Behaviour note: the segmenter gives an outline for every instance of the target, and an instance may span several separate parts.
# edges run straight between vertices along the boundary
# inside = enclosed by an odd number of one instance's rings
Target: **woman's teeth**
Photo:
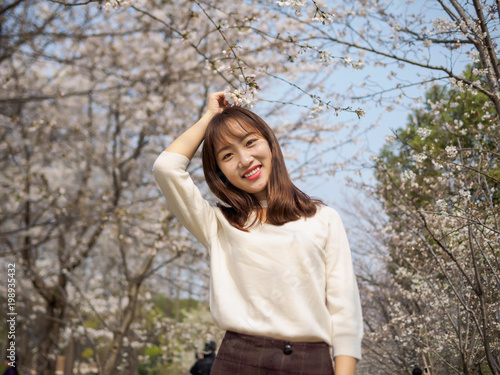
[[[261,166],[258,167],[254,169],[250,172],[242,176],[245,178],[247,178],[253,175],[258,172],[261,168]]]

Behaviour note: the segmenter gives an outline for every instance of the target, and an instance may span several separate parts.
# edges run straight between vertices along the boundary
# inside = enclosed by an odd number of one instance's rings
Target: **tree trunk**
[[[56,361],[61,328],[65,314],[66,304],[64,299],[57,297],[58,292],[54,292],[55,296],[52,300],[47,303],[46,317],[43,324],[43,330],[39,350],[40,355],[38,358],[36,366],[38,375],[54,375],[56,368]]]
[[[135,283],[130,286],[128,295],[129,297],[129,301],[124,313],[120,328],[116,331],[114,333],[112,346],[105,361],[102,375],[112,375],[116,373],[116,366],[122,351],[123,343],[123,339],[128,331],[131,323],[134,319],[138,296],[140,288],[140,283]]]
[[[75,358],[76,344],[73,338],[71,338],[66,349],[65,355],[64,370],[64,375],[73,375],[73,371]]]

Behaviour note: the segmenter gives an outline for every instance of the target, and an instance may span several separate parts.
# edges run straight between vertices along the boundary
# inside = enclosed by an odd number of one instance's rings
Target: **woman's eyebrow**
[[[243,143],[245,140],[247,138],[256,134],[258,133],[254,132],[250,132],[252,133],[248,133],[241,137],[238,141],[238,143]],[[217,156],[221,153],[229,149],[234,145],[230,144],[228,145],[223,147],[217,151]]]

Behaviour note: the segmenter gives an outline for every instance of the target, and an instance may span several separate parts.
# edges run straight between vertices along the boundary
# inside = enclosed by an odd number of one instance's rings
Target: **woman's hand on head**
[[[172,142],[166,149],[166,151],[183,155],[190,159],[193,157],[204,137],[208,125],[212,117],[219,113],[221,113],[223,109],[230,106],[228,102],[225,99],[225,92],[217,92],[209,95],[207,109],[205,113],[199,121],[189,128]]]
[[[225,92],[216,92],[211,94],[210,93],[206,113],[211,115],[213,116],[217,114],[222,112],[223,109],[230,106],[230,105],[225,99]]]

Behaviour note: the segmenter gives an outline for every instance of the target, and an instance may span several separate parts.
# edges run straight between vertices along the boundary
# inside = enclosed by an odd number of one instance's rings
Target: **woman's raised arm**
[[[225,107],[229,106],[225,99],[225,92],[217,92],[210,94],[207,109],[205,113],[198,122],[197,122],[176,139],[167,147],[165,151],[183,155],[190,159],[194,156],[205,135],[206,129],[212,117],[221,112]]]

